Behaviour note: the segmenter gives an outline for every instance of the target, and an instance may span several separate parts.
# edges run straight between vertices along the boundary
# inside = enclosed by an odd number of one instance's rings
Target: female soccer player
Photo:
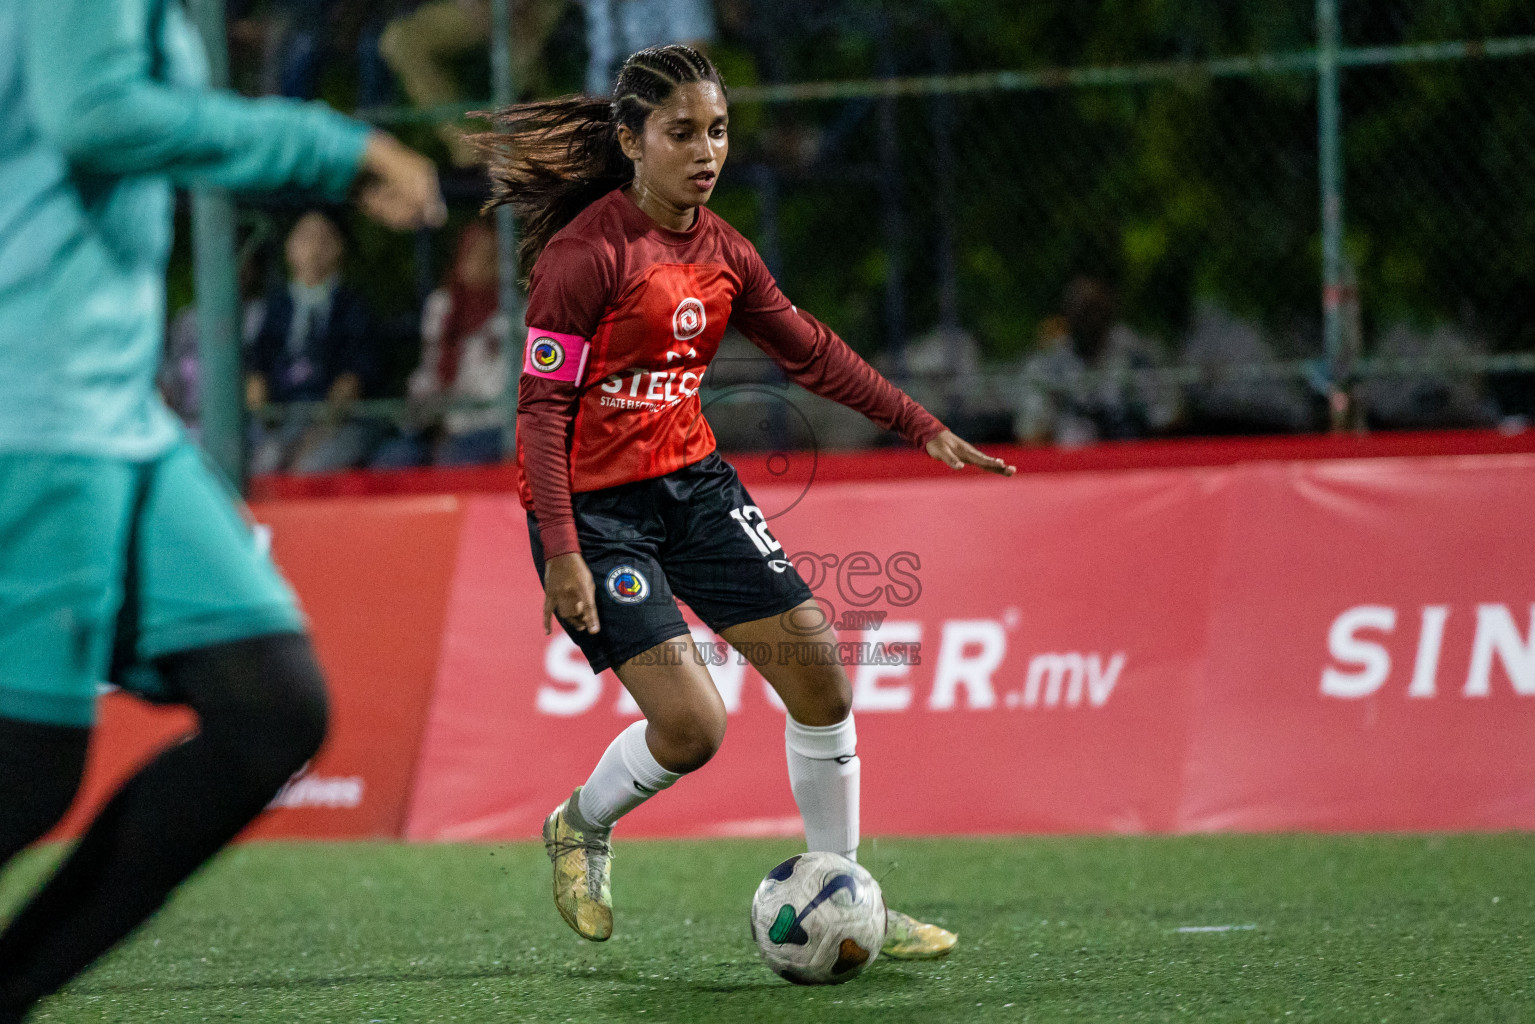
[[[276,100],[252,101],[208,90],[199,39],[181,4],[160,0],[11,0],[0,5],[0,328],[0,867],[51,828],[68,808],[83,772],[99,681],[108,678],[145,697],[188,705],[198,714],[199,730],[162,752],[118,790],[59,869],[0,934],[0,1024],[12,1024],[155,912],[177,885],[250,822],[319,745],[327,723],[324,684],[293,596],[212,472],[154,392],[162,336],[174,186],[195,185],[240,189],[307,188],[339,199],[367,171],[360,197],[369,213],[400,229],[441,222],[444,212],[433,166],[395,141],[327,109]]]
[[[582,937],[601,942],[611,936],[610,831],[620,817],[709,760],[724,737],[726,711],[673,599],[679,595],[715,631],[749,656],[785,703],[788,771],[810,849],[857,855],[859,774],[849,681],[834,657],[757,660],[762,652],[835,643],[834,634],[731,466],[716,453],[713,433],[701,414],[698,385],[730,321],[804,387],[858,410],[957,470],[969,464],[1010,476],[1015,470],[969,446],[873,370],[827,328],[787,302],[751,244],[705,207],[726,158],[728,112],[721,78],[709,60],[684,45],[638,51],[621,67],[611,102],[580,97],[517,105],[498,114],[499,131],[486,136],[498,203],[510,203],[525,223],[519,255],[523,274],[531,273],[524,369],[519,384],[517,461],[535,561],[546,591],[544,629],[553,612],[597,672],[612,667],[646,716],[615,738],[584,785],[551,813],[544,827],[559,912]],[[898,958],[942,957],[956,936],[893,911],[884,952]]]

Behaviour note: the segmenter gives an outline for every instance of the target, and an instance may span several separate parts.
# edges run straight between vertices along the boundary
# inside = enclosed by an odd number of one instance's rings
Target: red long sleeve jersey
[[[718,216],[701,207],[690,230],[679,232],[659,227],[619,189],[592,204],[550,240],[534,266],[526,318],[529,329],[518,393],[517,482],[522,504],[536,514],[546,557],[579,550],[569,495],[659,476],[700,460],[715,449],[715,438],[701,411],[698,387],[729,322],[776,361],[797,384],[856,410],[920,446],[945,429],[937,419],[874,370],[827,327],[788,303],[752,245]]]

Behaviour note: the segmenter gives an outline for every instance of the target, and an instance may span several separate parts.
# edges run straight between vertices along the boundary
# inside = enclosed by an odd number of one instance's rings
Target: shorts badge
[[[609,593],[615,600],[625,604],[635,604],[643,602],[648,596],[650,587],[647,580],[637,569],[628,565],[619,565],[611,570],[606,577],[606,587]]]

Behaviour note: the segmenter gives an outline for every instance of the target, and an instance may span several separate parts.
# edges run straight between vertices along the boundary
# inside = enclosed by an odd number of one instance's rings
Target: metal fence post
[[[1340,31],[1337,0],[1316,0],[1318,100],[1318,141],[1321,229],[1323,340],[1331,388],[1330,405],[1334,430],[1344,429],[1349,415],[1347,390],[1352,373],[1351,358],[1344,350],[1342,306],[1345,296],[1343,257],[1343,175],[1339,67]]]
[[[507,355],[508,380],[503,392],[506,417],[504,436],[505,451],[510,455],[514,444],[518,378],[520,373],[524,329],[522,300],[517,284],[516,248],[517,244],[514,216],[510,206],[500,206],[495,212],[498,255],[500,309],[508,324]],[[517,85],[511,60],[512,0],[492,0],[491,69],[493,101],[498,110],[515,102]]]
[[[935,241],[937,268],[939,326],[946,331],[957,332],[961,326],[960,311],[956,212],[951,183],[957,180],[957,166],[953,135],[955,105],[951,93],[927,97],[928,119],[932,142],[932,172],[939,185],[934,194],[937,232]],[[947,76],[953,72],[952,41],[946,32],[933,33],[931,44],[935,74]]]
[[[901,382],[906,376],[905,216],[902,206],[902,187],[903,155],[900,150],[898,100],[888,95],[877,99],[877,122],[878,191],[881,205],[881,221],[886,269],[883,302],[886,338],[896,379]],[[897,74],[893,29],[888,11],[880,13],[878,22],[877,51],[878,72],[883,79],[894,79]]]
[[[244,489],[244,464],[242,362],[235,234],[235,207],[231,197],[225,190],[197,189],[192,194],[192,226],[200,392],[201,445],[232,482]],[[228,85],[228,61],[224,0],[191,0],[191,10],[206,46],[211,86],[222,89]]]

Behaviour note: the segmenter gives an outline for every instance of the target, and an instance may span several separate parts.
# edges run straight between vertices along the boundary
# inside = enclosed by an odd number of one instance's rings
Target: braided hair
[[[678,85],[709,81],[725,89],[718,71],[708,58],[688,46],[676,44],[638,50],[621,66],[610,101],[579,95],[513,105],[488,115],[496,129],[472,137],[488,161],[493,192],[484,210],[510,204],[522,227],[517,253],[519,276],[525,285],[537,259],[550,238],[595,200],[633,180],[634,165],[622,152],[616,135],[619,124],[640,135],[651,111],[667,102]]]

